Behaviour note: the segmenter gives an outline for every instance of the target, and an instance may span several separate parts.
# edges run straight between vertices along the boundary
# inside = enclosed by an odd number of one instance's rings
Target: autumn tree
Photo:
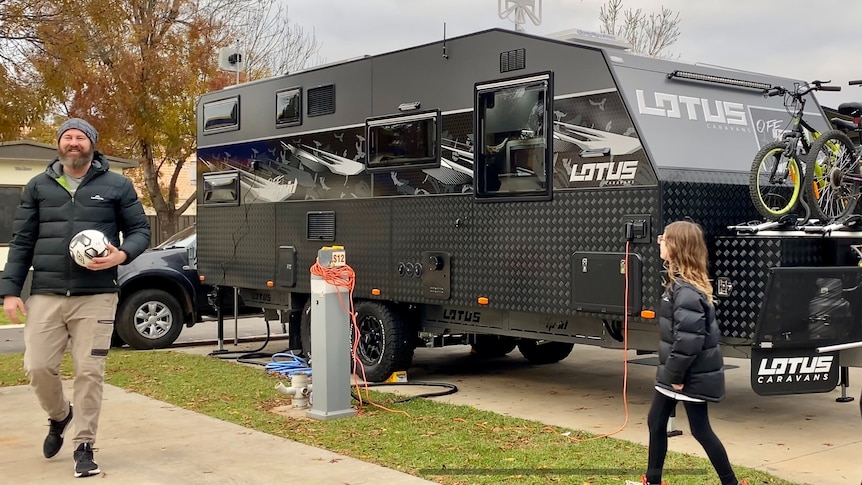
[[[601,31],[625,40],[632,46],[631,51],[651,57],[665,58],[673,56],[665,50],[676,42],[680,34],[679,29],[680,18],[678,14],[665,7],[661,7],[661,12],[646,14],[642,9],[623,9],[622,0],[609,0],[600,9],[599,19],[602,24]]]
[[[79,116],[90,120],[100,132],[100,148],[111,154],[136,160],[141,164],[137,176],[144,188],[142,199],[155,210],[160,223],[161,239],[177,231],[178,218],[195,200],[195,195],[184,201],[178,200],[177,186],[182,168],[195,150],[195,108],[200,95],[233,82],[233,76],[217,71],[217,48],[231,45],[243,30],[248,11],[266,7],[274,2],[266,0],[97,0],[60,0],[52,2],[57,11],[57,17],[40,25],[36,31],[44,46],[31,60],[56,104],[55,111],[62,116]]]
[[[28,59],[41,48],[41,43],[36,31],[36,26],[53,18],[53,9],[49,8],[51,4],[44,0],[0,0],[0,90],[3,94],[0,104],[0,141],[20,138],[22,130],[41,124],[43,116],[47,109],[40,76],[32,67]]]

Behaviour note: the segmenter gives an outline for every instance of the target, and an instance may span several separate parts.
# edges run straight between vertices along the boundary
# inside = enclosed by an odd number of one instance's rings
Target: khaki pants
[[[69,403],[64,395],[60,375],[60,366],[63,355],[70,340],[74,369],[74,443],[76,448],[82,442],[94,443],[97,431],[102,399],[105,362],[110,346],[118,297],[118,293],[77,296],[47,295],[41,294],[32,295],[26,300],[27,316],[24,331],[25,344],[24,367],[39,402],[50,418],[54,420],[61,420],[66,417]]]

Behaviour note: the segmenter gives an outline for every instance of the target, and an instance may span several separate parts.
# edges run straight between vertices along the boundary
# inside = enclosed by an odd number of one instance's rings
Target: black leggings
[[[725,448],[713,431],[709,422],[707,403],[683,401],[692,434],[697,441],[701,444],[720,479],[722,485],[737,485],[737,480],[727,456]],[[646,475],[647,481],[651,483],[660,484],[663,467],[667,451],[667,425],[670,417],[675,408],[678,401],[656,391],[648,416],[649,437],[648,464]]]

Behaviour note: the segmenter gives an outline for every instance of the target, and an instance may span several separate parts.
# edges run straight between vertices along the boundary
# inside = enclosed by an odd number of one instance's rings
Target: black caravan
[[[239,287],[246,303],[285,310],[295,336],[308,321],[300,318],[310,295],[309,269],[322,245],[341,244],[356,275],[357,318],[365,323],[362,354],[368,378],[378,381],[409,365],[415,344],[471,343],[479,354],[502,355],[517,347],[530,362],[556,362],[566,357],[575,343],[622,349],[626,328],[629,348],[655,352],[663,269],[655,239],[667,223],[689,217],[704,225],[712,255],[719,323],[728,355],[749,357],[753,348],[771,351],[758,326],[772,268],[807,267],[803,277],[815,282],[836,268],[858,273],[852,249],[862,235],[847,231],[828,235],[792,231],[743,234],[730,227],[759,217],[748,196],[749,168],[758,148],[780,137],[790,118],[780,97],[763,97],[765,86],[794,86],[795,80],[636,56],[618,48],[495,29],[240,85],[204,95],[198,103],[198,265],[209,283]],[[235,171],[239,178],[238,206],[204,194],[205,187],[222,186],[225,171]],[[806,119],[820,130],[829,127],[816,102],[810,102]],[[208,105],[222,110],[235,100],[229,123],[208,115]],[[814,352],[823,342],[808,338],[794,348]],[[842,364],[859,357],[850,349],[842,353]],[[830,343],[851,343],[850,337],[831,339]],[[790,386],[779,393],[806,392]]]

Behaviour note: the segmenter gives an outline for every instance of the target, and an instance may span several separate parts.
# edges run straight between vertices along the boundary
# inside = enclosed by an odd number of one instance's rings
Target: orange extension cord
[[[595,440],[612,436],[624,430],[629,420],[629,412],[627,396],[628,368],[628,362],[627,358],[628,344],[629,302],[628,304],[629,287],[629,265],[630,241],[626,241],[626,245],[624,262],[625,268],[624,301],[623,364],[623,386],[622,393],[624,408],[624,421],[620,427],[612,432],[590,438],[583,439],[566,435],[572,442],[585,442]]]

